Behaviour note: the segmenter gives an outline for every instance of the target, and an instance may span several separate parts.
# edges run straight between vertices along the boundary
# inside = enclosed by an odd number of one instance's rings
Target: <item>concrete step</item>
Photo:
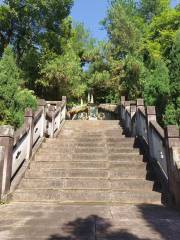
[[[110,179],[119,179],[123,178],[132,179],[145,179],[147,174],[147,173],[143,166],[133,167],[134,166],[127,168],[127,166],[122,166],[117,168],[116,168],[112,170],[109,170],[109,175]]]
[[[48,202],[71,203],[84,203],[82,204],[90,203],[94,203],[98,204],[105,203],[116,203],[123,204],[121,203],[140,204],[144,203],[149,204],[156,203],[160,204],[161,195],[155,192],[123,191],[116,190],[111,191],[103,190],[71,190],[65,190],[41,189],[31,190],[19,190],[14,193],[13,197],[13,201],[24,202],[40,202],[38,201],[44,202]]]
[[[102,160],[102,159],[106,160],[107,158],[107,153],[105,152],[101,152],[103,153],[73,153],[72,155],[72,159],[75,160],[75,159],[78,160]]]
[[[30,179],[27,178],[22,181],[19,188],[22,189],[37,189],[35,188],[44,189],[103,189],[101,190],[107,189],[109,190],[111,186],[111,185],[110,181],[106,181],[105,179],[96,179],[90,178],[76,179],[72,178],[64,179],[55,178],[49,179],[42,179],[38,178]],[[115,182],[114,185],[115,187]]]
[[[103,169],[108,168],[109,164],[107,161],[72,161],[35,161],[31,163],[31,168],[30,166],[31,171],[35,170],[36,169],[49,168],[47,169],[56,168],[72,169],[76,168],[75,169],[79,168],[78,169],[82,168],[83,169]]]
[[[16,191],[13,196],[13,201],[24,202],[30,202],[30,201],[35,202],[39,202],[39,201],[43,202],[47,202],[72,203],[77,203],[79,202],[84,203],[88,203],[92,202],[101,203],[109,202],[110,200],[110,194],[106,191],[108,190],[63,190],[41,189],[37,189],[35,190],[24,190]]]
[[[65,179],[52,178],[47,181],[47,179],[36,178],[32,179],[24,178],[19,187],[19,189],[72,189],[82,189],[91,189],[112,190],[131,191],[135,190],[142,191],[149,191],[149,192],[153,190],[153,182],[148,181],[143,179],[130,179],[110,180],[108,181],[104,179],[94,179],[90,178],[78,179],[71,178]]]
[[[44,168],[40,169],[37,169],[32,171],[30,170],[26,172],[25,177],[26,178],[65,178],[85,178],[89,177],[94,178],[108,178],[108,170],[104,169],[69,169],[68,171],[65,169],[49,169]]]
[[[126,147],[121,146],[117,147],[108,147],[108,152],[116,154],[114,153],[123,153],[121,154],[126,153],[138,153],[139,155],[139,149],[136,149],[128,146]]]
[[[129,161],[133,161],[131,162],[136,161],[141,161],[142,163],[143,157],[141,154],[140,156],[138,152],[137,154],[135,153],[124,153],[112,154],[114,153],[110,154],[109,152],[108,159],[108,160],[113,161],[115,160],[116,162],[117,160],[122,161],[120,160],[127,161],[125,160]]]
[[[126,179],[114,180],[110,180],[111,184],[111,189],[113,190],[130,191],[136,190],[141,191],[150,191],[150,193],[153,189],[153,185],[154,183],[150,181],[148,181],[144,179],[139,179],[133,178],[135,179],[130,179],[124,178]]]
[[[57,145],[51,147],[51,151],[55,153],[55,154],[62,153],[101,153],[106,151],[105,145],[104,143],[104,147],[93,146],[83,147],[79,146],[69,147],[63,146],[65,147],[60,146],[62,147],[56,146]],[[108,151],[112,153],[130,153],[128,152],[135,153],[139,153],[139,150],[131,147],[126,147],[120,146],[115,148],[109,147],[108,146]],[[39,153],[49,153],[49,147],[46,145],[44,145],[39,151]]]
[[[136,191],[120,191],[116,190],[118,191],[112,191],[111,198],[112,202],[114,203],[118,203],[135,204],[144,204],[142,203],[151,204],[160,204],[161,202],[161,194],[156,192]]]

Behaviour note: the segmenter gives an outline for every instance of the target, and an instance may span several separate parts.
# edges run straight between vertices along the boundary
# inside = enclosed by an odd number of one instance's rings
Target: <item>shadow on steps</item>
[[[161,206],[153,205],[142,204],[142,205],[137,206],[137,216],[135,217],[132,211],[132,219],[130,218],[124,219],[123,212],[121,217],[121,212],[119,212],[117,206],[117,211],[115,219],[106,219],[96,215],[92,215],[85,218],[78,218],[74,221],[71,221],[65,224],[62,229],[64,234],[60,235],[53,235],[46,240],[112,240],[178,240],[180,235],[180,213],[176,212],[175,211]]]

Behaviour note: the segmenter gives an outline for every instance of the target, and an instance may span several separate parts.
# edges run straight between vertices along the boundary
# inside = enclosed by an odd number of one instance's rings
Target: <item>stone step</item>
[[[30,170],[26,172],[25,177],[28,178],[67,178],[85,178],[89,177],[94,178],[108,178],[108,170],[104,169],[68,169],[68,171],[65,169],[49,169],[44,168],[40,169],[37,169],[32,171]]]
[[[13,196],[13,201],[24,202],[28,201],[28,202],[32,201],[34,202],[38,201],[45,202],[57,202],[61,203],[76,202],[81,202],[85,203],[94,202],[100,203],[99,202],[105,203],[110,201],[110,194],[106,191],[108,190],[61,190],[43,189],[45,190],[39,189],[35,189],[37,190],[20,190],[15,192]]]
[[[58,168],[71,169],[75,168],[81,169],[79,168],[86,169],[95,169],[95,168],[99,169],[103,169],[108,168],[109,164],[107,161],[72,161],[35,161],[31,163],[31,167],[30,168],[32,172],[35,169],[49,168],[48,169],[54,168]]]
[[[125,153],[121,154],[123,153],[113,154],[114,153],[108,155],[108,160],[112,161],[116,160],[117,162],[117,160],[122,161],[120,160],[126,161],[126,160],[134,162],[132,161],[141,161],[142,163],[143,157],[141,154],[140,156],[138,152],[137,154],[135,153]]]
[[[24,202],[48,202],[71,203],[84,203],[82,204],[91,203],[101,204],[108,203],[117,203],[121,204],[123,203],[128,204],[126,203],[133,204],[144,204],[142,203],[150,204],[155,203],[159,204],[161,199],[160,194],[156,192],[122,191],[117,190],[113,191],[101,190],[67,190],[39,189],[34,190],[19,190],[14,193],[13,197],[13,201]]]
[[[127,166],[123,166],[116,168],[112,170],[113,169],[109,170],[109,177],[112,179],[119,179],[123,178],[132,179],[138,178],[136,179],[145,179],[147,174],[146,169],[145,171],[144,166],[138,166],[138,168],[135,166],[134,166],[127,168]]]
[[[102,159],[106,160],[107,158],[107,153],[105,152],[101,153],[73,153],[72,156],[73,161],[74,159],[79,160],[102,160]]]
[[[34,179],[23,179],[23,180],[20,186],[21,189],[33,189],[38,188],[49,189],[103,189],[110,189],[111,185],[110,181],[106,181],[105,179],[94,179],[90,178],[76,179],[72,178],[64,179],[60,179],[56,178],[50,179],[41,179],[36,178]],[[114,185],[115,187],[115,182]]]
[[[56,146],[57,145],[51,147],[51,151],[55,153],[55,154],[62,153],[95,153],[99,153],[106,152],[105,144],[104,143],[104,147],[100,147],[96,146],[92,147],[88,146],[89,147],[83,147],[79,146],[69,147],[63,146],[65,147],[60,146],[62,147]],[[125,153],[129,152],[134,153],[139,153],[139,150],[131,147],[126,147],[120,146],[116,148],[108,147],[108,151],[112,153]],[[49,153],[49,147],[46,146],[48,145],[44,145],[39,151],[39,153]]]
[[[145,166],[138,166],[138,169],[136,166],[132,166],[128,168],[127,168],[126,164],[125,166],[118,166],[118,168],[107,170],[109,169],[85,169],[87,168],[81,169],[83,168],[77,169],[71,169],[51,168],[52,169],[47,168],[43,168],[39,169],[35,167],[26,172],[25,178],[54,178],[52,177],[60,178],[73,178],[71,177],[78,178],[84,178],[88,177],[95,178],[108,178],[108,176],[112,179],[130,178],[130,179],[134,178],[138,178],[143,179],[146,177],[147,173],[144,167]]]
[[[137,168],[141,167],[145,169],[145,165],[143,162],[139,161],[115,161],[117,160],[111,161],[69,161],[57,161],[53,160],[55,161],[34,161],[32,162],[30,167],[31,171],[38,169],[46,168],[50,169],[53,168],[72,169],[81,169],[79,168],[86,169],[96,169],[115,168],[119,168],[123,166],[127,168],[131,167],[135,167]]]
[[[42,179],[38,178],[30,179],[27,178],[23,179],[19,187],[19,189],[68,189],[87,189],[85,190],[90,189],[112,190],[131,191],[135,190],[142,191],[152,191],[153,189],[153,182],[147,181],[143,179],[129,179],[111,180],[105,181],[105,179],[94,179],[90,178],[78,179],[71,178],[65,179],[54,178],[50,179],[47,182],[47,179]]]
[[[110,153],[108,154],[102,153],[98,155],[99,154],[86,154],[80,153],[76,154],[64,153],[60,153],[58,154],[54,152],[50,153],[41,153],[43,152],[36,154],[35,159],[35,161],[47,161],[51,162],[56,161],[108,161],[106,160],[113,161],[132,161],[130,162],[138,161],[142,162],[143,158],[142,156],[136,153],[122,153],[116,154]]]
[[[116,190],[118,191],[112,191],[111,198],[112,202],[114,203],[118,203],[135,204],[144,204],[142,203],[151,204],[160,204],[161,202],[161,194],[156,192],[136,191],[120,191]]]
[[[56,153],[88,153],[86,154],[91,153],[98,153],[105,152],[105,147],[75,147],[71,148],[63,147],[59,148],[57,145],[56,147],[52,147],[51,150],[52,151]],[[40,149],[39,153],[48,153],[49,151],[48,147],[47,146]]]
[[[108,152],[115,154],[118,153],[122,154],[125,153],[138,153],[139,155],[139,149],[137,149],[130,147],[125,147],[119,146],[121,147],[108,147]]]
[[[153,189],[153,185],[154,183],[150,181],[148,181],[144,179],[139,179],[133,178],[135,179],[130,179],[124,178],[126,179],[114,180],[110,180],[111,184],[111,189],[113,190],[130,191],[136,190],[141,191],[150,191],[150,193]]]

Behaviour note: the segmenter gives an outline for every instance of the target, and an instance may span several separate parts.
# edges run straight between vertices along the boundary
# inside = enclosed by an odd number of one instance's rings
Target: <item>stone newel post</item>
[[[0,146],[3,146],[4,148],[4,160],[1,159],[1,169],[0,171],[2,171],[1,189],[1,196],[5,196],[9,191],[10,189],[11,175],[12,171],[12,155],[13,151],[14,135],[14,131],[13,127],[6,125],[4,126],[0,126]]]
[[[29,159],[30,158],[32,154],[33,140],[34,123],[33,118],[33,113],[32,109],[27,109],[24,115],[25,123],[28,127],[29,125],[28,140],[27,151],[27,155],[26,159]]]
[[[153,156],[153,149],[154,151],[153,146],[152,135],[150,127],[150,121],[156,121],[156,111],[155,106],[147,106],[146,110],[147,122],[147,133],[148,137],[149,153],[151,159]]]
[[[4,159],[4,147],[2,146],[0,146],[0,198],[1,200],[2,188],[3,174]]]
[[[138,112],[139,109],[143,111],[145,110],[144,103],[144,99],[137,99],[137,104],[136,102],[137,106],[137,110],[136,121],[136,132],[137,136],[141,136],[141,130],[140,121],[139,110]]]
[[[178,164],[180,160],[180,155],[176,154],[176,150],[177,152],[179,151],[180,153],[180,136],[178,127],[175,125],[170,125],[172,126],[168,126],[165,130],[166,137],[167,153],[167,160],[168,172],[169,186],[169,190],[173,198],[173,200],[176,206],[180,208],[180,169],[178,168]]]

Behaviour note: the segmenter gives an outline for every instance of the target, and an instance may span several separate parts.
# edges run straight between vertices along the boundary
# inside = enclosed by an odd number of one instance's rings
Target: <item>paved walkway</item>
[[[176,240],[180,239],[180,213],[177,212],[158,205],[132,205],[110,206],[57,205],[55,204],[12,203],[12,204],[0,206],[0,239],[3,240],[60,240]]]

